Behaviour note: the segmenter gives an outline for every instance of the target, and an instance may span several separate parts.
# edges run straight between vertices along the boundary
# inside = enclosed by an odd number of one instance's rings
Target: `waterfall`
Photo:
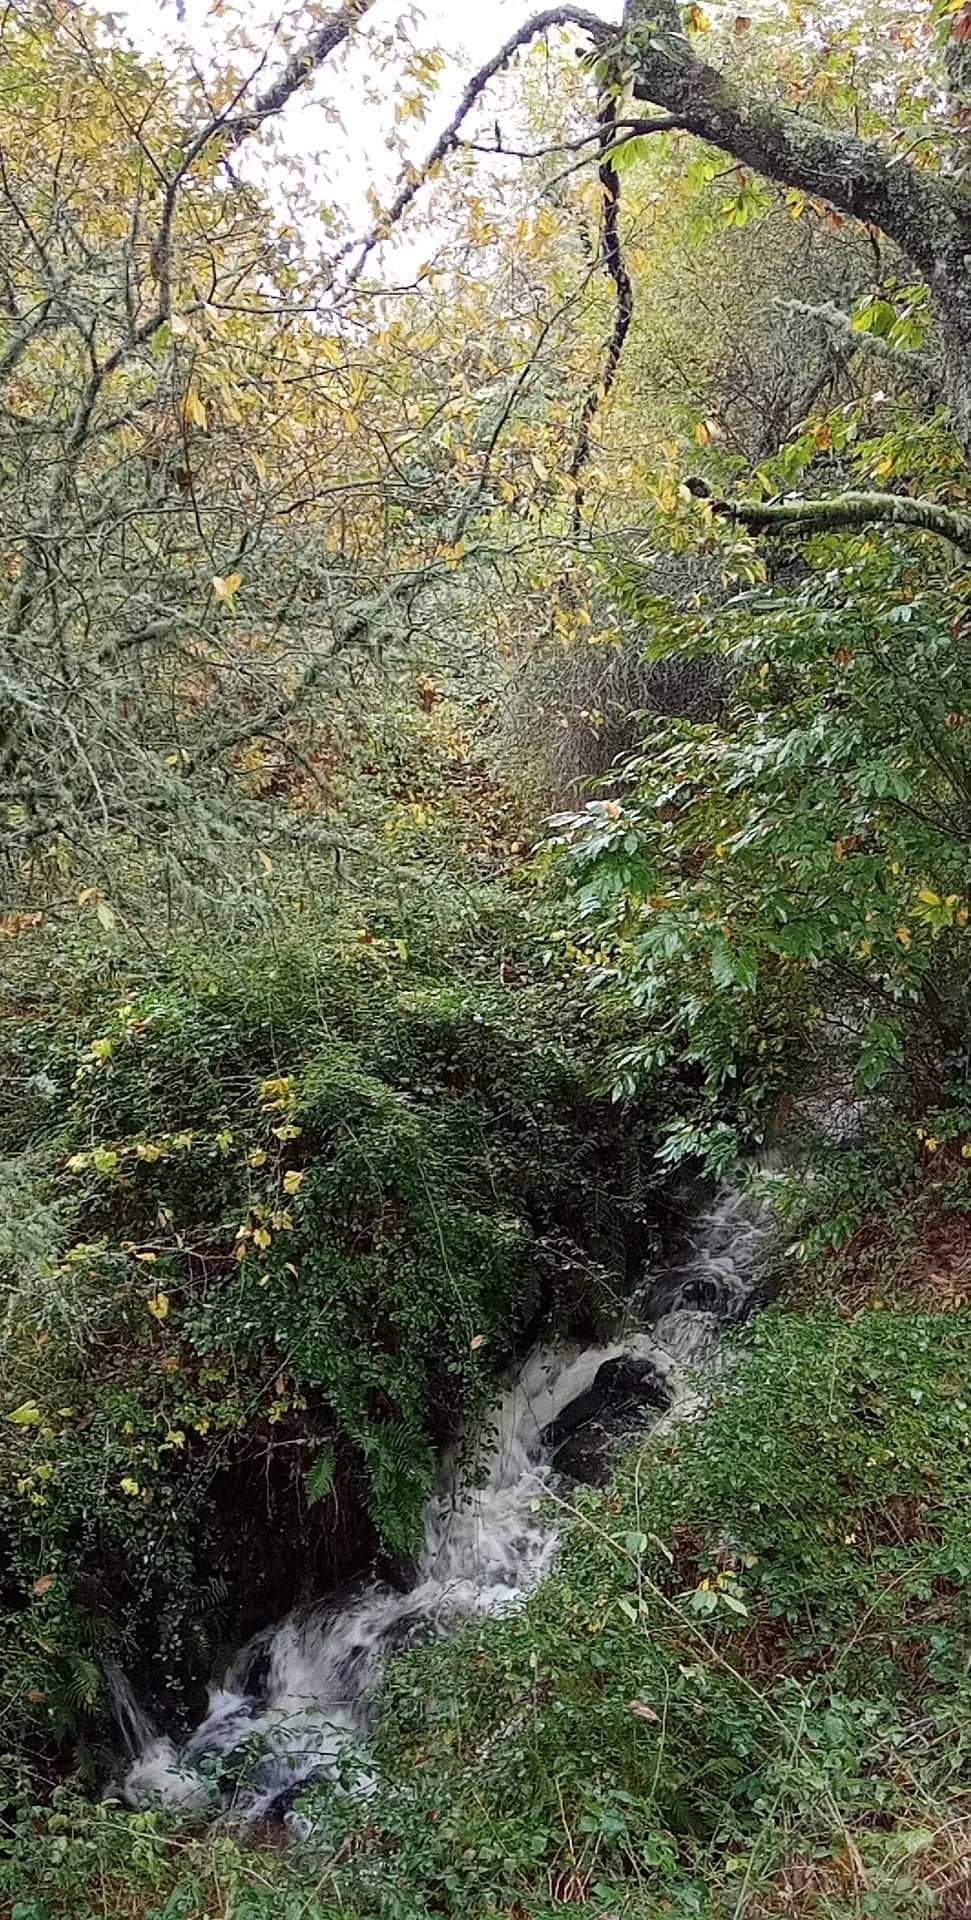
[[[558,1548],[555,1502],[543,1496],[565,1484],[556,1463],[564,1433],[588,1425],[588,1409],[609,1380],[641,1380],[654,1427],[688,1416],[704,1402],[697,1372],[712,1360],[721,1322],[739,1317],[751,1296],[766,1217],[743,1196],[729,1192],[702,1219],[688,1260],[656,1283],[649,1327],[609,1346],[540,1348],[530,1355],[486,1426],[475,1486],[468,1486],[468,1458],[457,1448],[444,1464],[441,1487],[428,1503],[415,1582],[406,1593],[372,1581],[261,1632],[244,1647],[221,1682],[210,1689],[207,1714],[181,1746],[152,1729],[119,1674],[110,1679],[130,1763],[119,1791],[128,1806],[161,1803],[188,1811],[227,1806],[244,1822],[280,1816],[309,1781],[336,1780],[366,1792],[367,1773],[355,1756],[367,1731],[384,1660],[393,1650],[442,1634],[472,1615],[498,1612],[517,1604],[542,1579]],[[632,1423],[643,1429],[646,1408],[639,1407]]]

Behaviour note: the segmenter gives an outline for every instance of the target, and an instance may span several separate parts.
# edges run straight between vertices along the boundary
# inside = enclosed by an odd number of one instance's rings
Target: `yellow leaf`
[[[283,1184],[284,1191],[288,1194],[292,1195],[298,1192],[304,1178],[304,1173],[300,1171],[290,1171],[285,1174]]]
[[[215,596],[220,602],[231,603],[242,582],[242,576],[236,572],[226,577],[214,576],[212,580],[212,585]]]
[[[921,889],[918,895],[919,901],[929,906],[939,906],[941,903],[941,898],[935,891],[928,889]]]
[[[272,1234],[264,1227],[258,1227],[253,1234],[253,1239],[256,1245],[262,1249],[268,1248],[272,1243]]]
[[[125,1476],[119,1481],[119,1485],[122,1492],[131,1497],[136,1497],[140,1492],[140,1486],[137,1480],[129,1476]]]
[[[23,1403],[7,1416],[8,1420],[19,1426],[26,1427],[38,1425],[41,1420],[41,1413],[35,1401],[28,1401]]]
[[[257,1169],[266,1164],[268,1156],[265,1150],[261,1149],[256,1149],[248,1155],[248,1165],[252,1168]]]
[[[198,427],[203,431],[207,430],[208,421],[206,404],[202,397],[195,390],[190,390],[186,395],[184,403],[184,414],[186,421]]]
[[[170,1308],[169,1296],[163,1292],[158,1292],[147,1301],[147,1308],[152,1317],[158,1321],[164,1321],[168,1315]]]
[[[896,931],[896,937],[899,943],[906,949],[912,944],[912,936],[910,930],[905,926],[901,926]]]

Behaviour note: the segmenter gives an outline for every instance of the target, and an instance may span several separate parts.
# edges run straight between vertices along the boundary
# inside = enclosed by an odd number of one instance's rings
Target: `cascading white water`
[[[702,1221],[688,1262],[661,1281],[663,1311],[647,1330],[607,1347],[541,1349],[531,1354],[488,1425],[488,1451],[469,1489],[466,1457],[457,1451],[445,1466],[442,1489],[429,1501],[415,1585],[405,1593],[371,1582],[346,1603],[323,1605],[267,1630],[244,1648],[220,1686],[211,1689],[207,1714],[182,1747],[152,1731],[120,1676],[111,1676],[121,1726],[133,1757],[120,1792],[127,1805],[161,1802],[188,1811],[229,1802],[236,1816],[252,1822],[280,1809],[309,1780],[338,1779],[349,1754],[365,1735],[383,1660],[393,1649],[434,1636],[471,1615],[499,1611],[520,1601],[543,1576],[559,1542],[552,1502],[544,1498],[555,1479],[551,1430],[592,1387],[605,1364],[622,1359],[642,1364],[661,1388],[662,1407],[653,1425],[684,1417],[701,1404],[696,1371],[711,1358],[721,1321],[738,1317],[752,1291],[765,1216],[737,1194],[727,1194]],[[366,1773],[356,1771],[354,1789],[366,1791]]]

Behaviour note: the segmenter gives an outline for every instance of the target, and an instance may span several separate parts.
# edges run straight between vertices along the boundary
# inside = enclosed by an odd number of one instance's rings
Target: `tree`
[[[23,0],[3,16],[9,85],[3,97],[0,370],[3,667],[0,766],[10,900],[84,890],[107,917],[119,852],[189,897],[239,861],[263,871],[281,834],[329,847],[328,782],[346,709],[370,694],[376,656],[467,621],[508,649],[544,631],[557,646],[591,623],[597,562],[589,534],[686,508],[695,537],[752,559],[749,535],[889,521],[942,535],[965,551],[971,537],[955,472],[921,488],[897,461],[892,493],[880,472],[828,499],[772,501],[802,476],[794,451],[773,469],[772,444],[845,379],[850,352],[883,353],[911,384],[933,393],[934,359],[851,310],[879,229],[923,271],[938,320],[955,428],[962,431],[964,362],[955,347],[968,202],[948,117],[886,86],[913,154],[897,152],[877,113],[826,55],[812,76],[811,111],[758,103],[788,86],[792,36],[739,19],[721,70],[699,58],[705,15],[629,5],[619,31],[582,6],[550,6],[525,22],[470,81],[455,115],[356,244],[337,232],[327,258],[239,176],[237,158],[315,78],[372,18],[372,0],[326,9],[272,77],[266,51],[205,87],[147,66],[63,0]],[[736,320],[723,225],[758,228],[767,204],[810,219],[841,257],[821,307],[802,299],[798,377],[778,387],[759,430],[756,483],[736,419],[712,388],[722,337],[708,339],[705,364],[656,379],[661,337],[684,354],[689,304],[655,268],[694,197],[730,329]],[[547,95],[524,108],[530,144],[476,135],[487,92],[531,45],[551,47]],[[379,249],[412,209],[423,214],[429,250],[412,287],[382,287]],[[441,61],[417,48],[397,111],[422,120]],[[704,460],[708,500],[690,507],[682,487],[693,414],[699,446],[718,436],[724,456]],[[964,14],[940,20],[959,126]],[[794,336],[792,308],[774,323],[784,372]],[[693,308],[702,317],[711,289],[699,264]],[[724,393],[752,386],[742,358]],[[839,130],[849,104],[863,131]],[[773,202],[749,170],[778,184]],[[777,276],[794,289],[782,245]],[[824,225],[851,227],[854,249]],[[761,286],[776,272],[761,249]],[[924,290],[906,287],[908,315]]]
[[[469,83],[455,119],[433,148],[425,172],[435,169],[457,144],[462,121],[491,79],[519,47],[554,24],[573,26],[589,41],[601,90],[600,130],[589,137],[605,155],[628,140],[675,128],[683,129],[768,179],[824,204],[890,240],[917,267],[930,292],[944,354],[947,392],[953,427],[967,455],[971,455],[971,199],[961,172],[961,145],[968,127],[971,18],[968,8],[938,7],[935,14],[951,120],[942,124],[930,108],[912,151],[894,151],[885,138],[866,138],[834,125],[826,118],[781,105],[744,83],[740,84],[699,56],[691,35],[710,31],[702,7],[692,4],[683,16],[675,0],[626,0],[620,32],[570,5],[537,13]],[[606,217],[602,256],[617,285],[618,319],[599,377],[601,396],[614,381],[616,344],[629,324],[630,293],[612,258],[614,168],[601,158]],[[830,508],[829,523],[856,526],[862,520],[907,519],[895,495],[874,495]],[[419,191],[419,177],[410,176],[370,245],[406,210]],[[954,520],[939,518],[932,501],[912,521],[954,540]],[[627,94],[665,115],[638,119],[616,104]],[[957,544],[971,543],[971,525],[962,523]],[[784,523],[790,527],[798,517],[793,507]],[[752,22],[740,15],[739,26],[746,30]]]
[[[83,875],[102,913],[120,849],[187,893],[209,887],[243,837],[249,859],[268,862],[275,824],[262,777],[266,764],[282,757],[286,796],[321,794],[320,741],[292,724],[325,689],[331,713],[347,694],[350,663],[379,644],[387,611],[436,544],[426,531],[408,553],[413,492],[395,478],[400,528],[394,557],[384,534],[390,498],[384,444],[401,410],[403,385],[358,356],[353,311],[323,327],[314,322],[328,274],[301,254],[260,193],[238,180],[231,159],[325,65],[369,9],[370,0],[329,9],[268,85],[259,59],[243,79],[227,75],[214,102],[198,98],[190,119],[174,85],[61,0],[31,0],[4,13],[0,241],[0,484],[3,490],[0,763],[8,897],[54,897]],[[330,832],[321,818],[307,828],[326,844]]]

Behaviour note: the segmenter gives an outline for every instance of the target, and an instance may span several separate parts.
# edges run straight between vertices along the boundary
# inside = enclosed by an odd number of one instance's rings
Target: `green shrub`
[[[722,654],[732,690],[729,712],[719,725],[652,724],[650,746],[619,774],[612,797],[562,819],[552,852],[568,937],[600,994],[627,1014],[627,1034],[615,1059],[615,1086],[623,1094],[673,1064],[679,1069],[665,1152],[672,1161],[703,1156],[717,1169],[765,1135],[784,1095],[840,1082],[920,1117],[929,1102],[966,1083],[971,944],[967,885],[971,795],[971,654],[953,577],[917,569],[912,551],[872,539],[814,542],[819,567],[779,594],[761,587],[710,615],[654,614],[659,655]],[[642,590],[630,571],[617,585],[635,608]]]
[[[427,918],[422,902],[350,927],[336,920],[253,941],[240,955],[185,948],[159,967],[116,966],[113,979],[75,977],[38,1003],[33,987],[5,1040],[57,1089],[31,1139],[9,1163],[0,1244],[6,1252],[5,1401],[0,1428],[0,1563],[13,1731],[62,1743],[101,1709],[103,1660],[114,1656],[172,1711],[232,1637],[360,1567],[377,1546],[399,1559],[414,1547],[441,1445],[481,1408],[529,1328],[579,1305],[556,1296],[547,1251],[558,1235],[583,1255],[588,1318],[624,1288],[645,1235],[638,1181],[627,1190],[639,1129],[591,1097],[581,1005],[545,968],[522,907],[493,892]]]

